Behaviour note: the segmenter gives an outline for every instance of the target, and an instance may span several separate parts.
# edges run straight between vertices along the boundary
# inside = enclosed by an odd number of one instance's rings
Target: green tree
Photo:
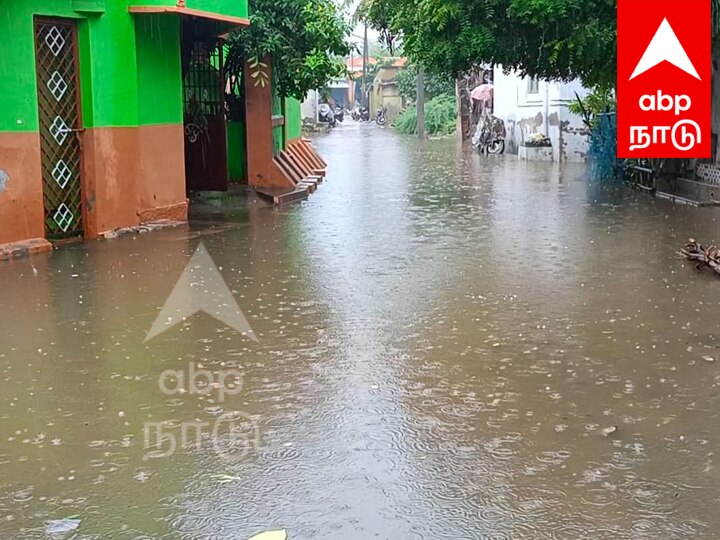
[[[564,79],[581,78],[589,84],[613,84],[615,75],[616,0],[365,0],[371,4],[366,10],[375,28],[384,29],[389,40],[401,35],[406,53],[430,72],[457,76],[476,63],[495,63],[522,73],[543,78]]]
[[[451,77],[441,74],[426,73],[424,83],[426,97],[429,99],[443,95],[455,95],[455,82]],[[417,94],[417,78],[418,70],[416,64],[410,64],[409,66],[399,71],[397,77],[398,88],[400,95],[414,102]]]
[[[249,0],[251,26],[233,32],[229,39],[230,48],[228,62],[230,66],[241,67],[246,58],[255,60],[255,65],[259,66],[258,60],[268,55],[272,56],[275,89],[281,97],[294,97],[302,100],[309,91],[324,86],[330,79],[343,75],[346,70],[341,59],[351,51],[347,40],[349,29],[342,16],[341,11],[332,0]]]
[[[570,80],[579,77],[587,86],[598,87],[602,93],[615,86],[616,68],[616,20],[617,0],[364,0],[366,15],[374,27],[384,30],[386,38],[392,40],[401,34],[406,53],[434,73],[447,73],[455,77],[476,63],[501,64],[504,68],[518,70],[521,74],[550,79]],[[714,59],[720,59],[720,0],[712,0]]]

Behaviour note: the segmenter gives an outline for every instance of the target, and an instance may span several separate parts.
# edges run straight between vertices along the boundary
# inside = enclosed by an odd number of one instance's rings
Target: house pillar
[[[291,189],[295,188],[295,183],[284,175],[273,159],[272,90],[271,91],[272,69],[271,59],[268,55],[261,62],[268,67],[258,67],[252,68],[246,60],[245,65],[245,75],[244,79],[245,91],[246,121],[247,139],[247,175],[249,187],[277,189],[275,188]],[[259,69],[265,73],[254,78],[250,75]],[[260,80],[267,81],[263,85]]]

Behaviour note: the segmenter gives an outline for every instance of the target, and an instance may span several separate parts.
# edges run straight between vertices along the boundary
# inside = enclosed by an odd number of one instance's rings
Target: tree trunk
[[[463,114],[463,105],[462,101],[463,99],[461,85],[461,79],[457,78],[455,81],[456,112],[457,113],[456,132],[462,141],[466,137],[465,133]]]
[[[424,69],[422,65],[418,65],[417,84],[417,89],[416,87],[417,95],[416,103],[417,111],[417,134],[420,139],[426,139],[425,112],[425,84]]]
[[[364,27],[363,57],[362,93],[362,107],[369,107],[368,101],[367,88],[367,66],[369,59],[368,25],[365,22]]]

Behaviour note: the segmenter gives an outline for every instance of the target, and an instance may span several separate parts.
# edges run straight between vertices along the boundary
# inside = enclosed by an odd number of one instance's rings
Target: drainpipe
[[[549,117],[548,119],[549,113],[549,81],[545,81],[544,109],[544,133],[546,137],[549,137]]]
[[[550,137],[549,130],[549,81],[545,79],[544,108],[544,135],[549,138]]]

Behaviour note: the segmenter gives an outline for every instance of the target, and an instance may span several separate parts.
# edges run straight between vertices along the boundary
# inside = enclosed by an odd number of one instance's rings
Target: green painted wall
[[[215,13],[237,17],[248,18],[248,4],[247,0],[186,0],[186,4],[187,8],[213,12]]]
[[[87,19],[90,50],[88,54],[90,58],[89,64],[81,64],[80,69],[84,77],[91,76],[92,96],[83,95],[83,111],[90,105],[93,111],[90,123],[84,118],[85,128],[97,127],[136,126],[138,121],[137,112],[138,95],[137,89],[134,20],[127,10],[127,0],[106,0],[106,12],[100,16],[92,16]]]
[[[286,142],[302,137],[301,103],[298,100],[291,98],[287,98],[285,101],[285,124]]]
[[[245,127],[242,123],[230,121],[227,125],[227,145],[228,167],[230,181],[236,183],[246,183],[246,134]]]
[[[132,17],[127,10],[127,0],[106,0],[104,13],[84,16],[84,12],[74,11],[75,2],[71,0],[57,0],[51,3],[46,0],[5,0],[0,6],[0,71],[0,94],[7,98],[0,110],[0,131],[36,131],[38,127],[37,97],[33,22],[36,15],[77,19],[83,117],[84,127],[137,125],[137,88],[135,74],[135,40]]]
[[[75,17],[79,15],[71,9],[71,1],[56,2],[50,7],[41,7],[48,2],[41,0],[30,0],[18,1],[4,0],[0,7],[0,81],[0,93],[3,97],[3,102],[0,108],[0,131],[37,131],[38,125],[37,96],[34,63],[34,50],[33,13],[41,13],[52,16]]]
[[[0,108],[0,131],[38,131],[38,121],[33,18],[39,16],[71,18],[78,21],[78,46],[83,127],[118,127],[182,122],[182,88],[180,72],[179,18],[172,14],[129,14],[128,5],[176,5],[175,0],[0,0],[0,93],[3,97],[3,104]],[[187,7],[240,17],[247,17],[247,0],[188,0]]]
[[[228,16],[247,18],[248,14],[248,4],[247,0],[186,0],[186,8],[191,9],[205,11]],[[130,0],[127,4],[138,6],[162,6],[173,7],[177,6],[177,0]]]
[[[138,120],[140,125],[179,124],[183,123],[183,91],[181,83],[180,30],[178,17],[170,15],[137,15],[135,27],[137,54]]]

